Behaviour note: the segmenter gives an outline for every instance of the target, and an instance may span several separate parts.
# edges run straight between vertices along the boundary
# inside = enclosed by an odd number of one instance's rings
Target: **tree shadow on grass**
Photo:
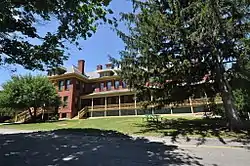
[[[186,138],[187,143],[188,142],[190,141],[192,136],[197,137],[197,145],[200,145],[205,143],[206,142],[206,138],[211,137],[216,137],[221,143],[226,144],[225,137],[230,138],[235,138],[237,139],[232,139],[232,142],[241,142],[245,144],[246,144],[250,143],[250,130],[248,129],[237,132],[239,133],[230,132],[228,129],[226,121],[221,119],[195,119],[189,120],[181,118],[177,118],[179,119],[165,119],[161,122],[146,122],[142,124],[136,124],[136,126],[141,128],[141,130],[135,134],[143,134],[153,132],[162,134],[162,136],[170,136],[172,141],[173,142],[177,142],[178,138],[182,137]]]
[[[146,139],[140,138],[133,138],[118,132],[93,129],[62,129],[49,132],[39,132],[24,134],[0,135],[0,165],[7,166],[28,166],[26,165],[35,166],[43,166],[47,165],[52,166],[64,166],[68,165],[75,166],[126,166],[147,166],[156,165],[160,166],[175,165],[202,165],[200,162],[202,159],[195,156],[176,146],[169,145],[165,145],[162,143],[150,142]]]

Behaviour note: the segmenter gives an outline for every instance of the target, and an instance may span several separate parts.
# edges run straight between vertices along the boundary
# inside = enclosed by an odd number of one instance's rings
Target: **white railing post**
[[[119,116],[121,116],[121,99],[119,94],[119,100],[118,98],[119,102],[118,100],[119,104]]]
[[[17,117],[18,115],[15,111],[15,122],[17,122]]]
[[[134,103],[135,111],[135,115],[137,115],[137,101],[136,94],[134,94]]]
[[[105,97],[105,107],[104,116],[106,116],[107,112],[106,114],[107,108],[107,97]]]
[[[194,111],[191,97],[189,97],[189,101],[190,105],[191,113],[194,113]]]
[[[170,105],[170,110],[172,115],[173,113],[173,108],[171,107],[173,107],[171,102]]]
[[[92,100],[91,106],[92,112],[94,107],[94,102],[92,97]]]

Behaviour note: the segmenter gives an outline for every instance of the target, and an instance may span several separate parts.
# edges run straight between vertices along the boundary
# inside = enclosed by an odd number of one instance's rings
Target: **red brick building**
[[[117,68],[115,68],[109,63],[105,65],[97,65],[96,70],[92,72],[85,72],[85,60],[79,60],[77,66],[72,66],[70,69],[60,68],[48,72],[48,76],[49,78],[55,86],[64,104],[59,108],[59,114],[60,118],[75,118],[105,116],[137,115],[149,114],[154,113],[160,114],[185,113],[192,113],[199,112],[204,110],[204,105],[207,105],[207,99],[200,99],[191,101],[191,98],[182,104],[178,105],[169,105],[164,108],[155,110],[156,109],[143,109],[141,106],[141,109],[134,92],[127,88],[127,85],[120,78],[117,74]]]
[[[59,110],[59,114],[60,118],[72,118],[78,115],[78,112],[84,108],[88,108],[88,113],[84,116],[101,116],[118,115],[122,115],[122,110],[129,110],[136,114],[135,110],[136,106],[136,100],[134,92],[130,91],[122,80],[117,75],[116,71],[110,63],[105,65],[105,68],[101,65],[97,65],[96,71],[90,72],[85,72],[85,60],[78,60],[78,66],[73,66],[69,69],[62,68],[52,71],[48,71],[48,77],[56,87],[59,95],[62,99],[63,105]]]

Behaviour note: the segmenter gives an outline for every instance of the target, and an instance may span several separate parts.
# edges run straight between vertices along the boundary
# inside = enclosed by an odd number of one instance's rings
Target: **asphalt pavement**
[[[49,132],[35,132],[22,130],[4,129],[0,129],[0,166],[75,166],[150,166],[164,166],[173,165],[185,166],[189,165],[200,166],[250,166],[250,154],[248,141],[243,141],[239,142],[230,139],[220,140],[216,138],[207,139],[195,138],[180,138],[172,141],[171,137],[146,137],[130,136],[112,131],[107,131],[95,129],[65,129]]]

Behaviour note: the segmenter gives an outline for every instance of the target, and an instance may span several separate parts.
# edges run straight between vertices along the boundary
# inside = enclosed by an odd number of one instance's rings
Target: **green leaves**
[[[25,67],[24,68],[33,70],[35,69],[44,70],[47,68],[56,67],[62,64],[64,60],[67,60],[68,56],[63,53],[67,48],[64,43],[67,42],[77,45],[79,49],[83,46],[78,45],[80,39],[86,39],[92,36],[96,31],[98,23],[105,22],[112,24],[114,20],[107,20],[107,15],[114,13],[107,7],[111,0],[69,0],[71,1],[63,0],[48,0],[40,1],[26,0],[21,3],[17,1],[1,0],[0,19],[0,61],[4,64],[19,64]],[[57,22],[59,27],[51,27],[47,29],[47,32],[43,32],[44,36],[38,33],[36,25],[46,24],[49,22]],[[35,43],[30,41],[37,41]]]
[[[184,88],[189,95],[194,95],[195,91],[213,91],[218,90],[217,86],[222,82],[218,80],[219,75],[225,76],[225,80],[229,80],[227,73],[228,71],[224,68],[224,63],[230,63],[231,59],[236,60],[241,56],[247,56],[249,53],[249,47],[244,40],[249,32],[249,19],[247,20],[249,13],[249,8],[247,11],[247,3],[226,0],[219,3],[211,0],[205,1],[198,0],[194,1],[156,1],[152,0],[142,1],[133,1],[136,11],[133,13],[122,13],[122,19],[128,26],[129,33],[125,33],[119,30],[116,31],[125,44],[125,48],[120,54],[122,59],[118,60],[112,59],[113,63],[121,67],[120,75],[131,87],[136,89],[140,92],[147,94],[148,91],[156,97],[167,101],[172,97],[177,95],[173,94],[180,88],[180,85],[186,85]],[[201,83],[205,84],[198,89],[196,83]],[[205,85],[211,80],[216,81],[208,86]],[[149,82],[151,85],[145,87]],[[208,75],[207,80],[203,79]],[[217,68],[222,68],[219,72]]]
[[[59,99],[56,91],[53,85],[47,78],[48,77],[40,76],[24,75],[26,76],[13,76],[12,79],[3,84],[3,89],[4,89],[0,94],[0,107],[7,107],[17,109],[25,110],[31,107],[37,108],[39,107],[43,107],[44,105],[49,106],[56,106],[60,103],[60,99]]]

